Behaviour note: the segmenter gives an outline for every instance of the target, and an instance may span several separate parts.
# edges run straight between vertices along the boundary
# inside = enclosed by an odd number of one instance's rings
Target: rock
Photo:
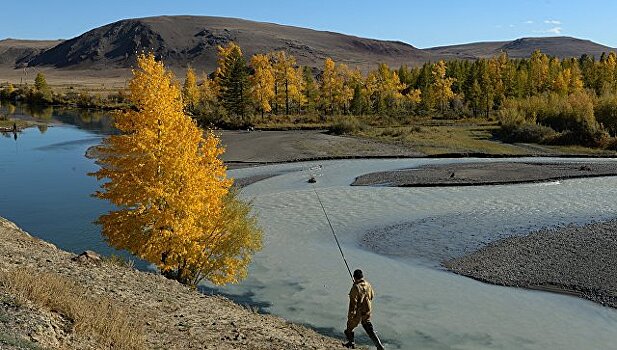
[[[313,176],[311,176],[308,180],[307,182],[310,183],[316,183],[316,178]]]
[[[591,167],[587,165],[583,165],[579,167],[579,170],[582,171],[592,171]]]
[[[95,252],[87,250],[77,256],[72,258],[71,260],[80,263],[85,264],[89,264],[100,265],[102,261],[101,256]]]

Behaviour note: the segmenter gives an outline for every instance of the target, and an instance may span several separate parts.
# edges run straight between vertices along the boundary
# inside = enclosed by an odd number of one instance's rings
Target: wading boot
[[[343,343],[342,345],[347,348],[351,349],[355,349],[354,336],[354,332],[352,331],[345,330],[344,332],[347,339],[347,343]]]
[[[377,349],[378,350],[384,350],[384,348],[380,340],[374,330],[373,326],[371,322],[366,322],[361,324],[369,337],[373,342]]]

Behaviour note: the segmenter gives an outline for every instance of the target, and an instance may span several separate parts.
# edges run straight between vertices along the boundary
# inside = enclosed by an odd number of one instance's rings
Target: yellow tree
[[[278,51],[271,54],[273,71],[274,71],[275,83],[274,88],[275,92],[276,106],[283,103],[285,106],[285,112],[288,116],[290,108],[290,102],[295,102],[298,104],[302,104],[304,97],[302,93],[304,80],[303,81],[302,71],[298,68],[296,68],[296,58],[288,54],[284,51]]]
[[[252,57],[250,63],[254,71],[253,75],[249,79],[251,86],[250,94],[258,110],[260,110],[262,118],[265,112],[270,112],[272,109],[270,102],[275,96],[274,88],[275,82],[272,66],[268,57],[268,56],[261,54],[257,54]]]
[[[412,107],[414,107],[418,105],[422,100],[421,91],[420,89],[410,89],[409,91],[404,94],[404,101]]]
[[[219,96],[222,104],[230,115],[242,118],[239,122],[244,123],[247,115],[247,108],[250,102],[249,91],[248,72],[248,68],[241,49],[237,44],[231,42],[226,46],[218,46],[218,51],[217,68],[215,73],[217,85],[219,89]]]
[[[532,53],[531,59],[530,57],[529,77],[528,81],[529,85],[529,91],[530,95],[535,95],[544,92],[547,88],[550,83],[549,76],[549,60],[548,56],[542,53],[538,49]]]
[[[353,97],[354,93],[353,83],[361,80],[357,75],[357,71],[350,70],[345,64],[336,64],[331,58],[327,58],[324,62],[324,70],[321,77],[320,92],[320,104],[325,113],[332,112],[341,109],[345,109]]]
[[[182,94],[186,108],[188,112],[193,113],[196,107],[199,102],[199,90],[195,73],[192,67],[189,66],[186,72],[185,80],[182,91]]]
[[[455,80],[454,78],[446,77],[446,63],[442,60],[433,65],[432,72],[432,77],[433,79],[431,87],[431,94],[439,105],[442,113],[444,112],[446,106],[449,102],[454,96],[454,94],[451,87]]]
[[[217,102],[219,94],[218,86],[215,81],[208,76],[209,75],[204,74],[202,78],[202,82],[199,86],[199,94],[200,100],[198,101],[202,104],[206,103],[213,104]]]
[[[603,56],[599,63],[600,68],[599,71],[600,86],[603,93],[609,92],[613,93],[617,91],[617,55],[615,52],[611,52],[607,55],[603,55]]]
[[[219,88],[215,81],[205,74],[201,77],[201,82],[198,86],[198,94],[199,98],[196,110],[197,117],[201,125],[208,126],[217,125],[222,122],[225,113],[220,106],[219,99]]]
[[[552,87],[555,92],[561,95],[566,95],[568,94],[571,76],[571,72],[570,68],[566,68],[558,72],[556,77],[553,82]]]
[[[335,62],[330,58],[326,58],[324,62],[324,69],[321,77],[320,94],[320,104],[325,112],[334,111],[338,99],[338,95],[342,93],[343,87],[343,82],[337,75]]]
[[[342,85],[340,93],[338,96],[337,103],[346,111],[348,111],[350,102],[353,98],[354,92],[354,87],[359,85],[363,83],[363,78],[361,72],[357,69],[350,69],[347,65],[343,64],[337,64],[335,69],[338,77],[342,81]]]
[[[366,88],[372,105],[376,112],[380,112],[385,109],[389,111],[396,107],[402,98],[403,96],[401,92],[405,87],[400,81],[397,72],[390,69],[387,65],[383,63],[379,65],[377,70],[369,73],[366,80]]]
[[[102,168],[94,174],[99,180],[107,179],[95,196],[110,201],[116,209],[100,216],[98,223],[102,225],[102,233],[113,248],[126,250],[155,265],[168,276],[187,284],[194,285],[204,278],[218,284],[235,282],[246,275],[246,269],[253,253],[261,247],[261,233],[248,213],[247,205],[237,200],[229,191],[232,181],[226,177],[226,169],[219,157],[223,151],[216,136],[209,132],[206,136],[184,112],[180,89],[174,82],[174,78],[152,54],[138,56],[138,66],[130,83],[130,99],[136,108],[115,116],[115,127],[122,133],[104,139],[100,160]]]
[[[568,89],[570,93],[581,92],[584,88],[583,78],[578,63],[574,63],[570,69],[571,73]]]
[[[565,68],[558,72],[556,78],[554,79],[552,87],[555,92],[563,96],[574,93],[579,92],[583,90],[583,84],[581,75],[577,65],[574,65],[570,68]]]

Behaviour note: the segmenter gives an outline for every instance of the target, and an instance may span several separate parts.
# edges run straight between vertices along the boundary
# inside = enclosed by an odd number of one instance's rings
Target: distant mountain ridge
[[[8,39],[0,40],[0,65],[12,65],[16,67],[22,67],[27,65],[29,61],[41,53],[57,45],[63,41],[61,40],[21,40],[6,38]]]
[[[136,53],[144,51],[152,51],[173,69],[182,70],[189,64],[201,71],[213,71],[216,64],[216,47],[234,41],[241,46],[247,58],[256,53],[285,50],[297,58],[298,64],[314,67],[321,67],[325,58],[329,57],[365,71],[382,62],[395,67],[403,64],[416,65],[441,59],[472,59],[490,57],[504,51],[514,58],[529,57],[534,50],[538,49],[547,54],[559,57],[579,57],[583,54],[593,55],[598,59],[602,53],[615,50],[591,41],[568,37],[523,38],[511,41],[485,42],[420,49],[402,42],[370,39],[324,31],[231,18],[200,16],[160,16],[154,17],[121,20],[89,31],[70,40],[54,41],[0,40],[0,66],[23,67],[47,67],[78,70],[104,70],[114,68],[128,68],[135,64]]]
[[[502,52],[506,52],[511,58],[525,58],[530,56],[535,50],[539,50],[548,55],[562,58],[575,57],[579,57],[583,54],[593,55],[598,59],[605,52],[615,51],[616,49],[587,40],[570,37],[561,36],[559,37],[550,37],[522,38],[511,41],[491,42],[483,42],[430,48],[425,50],[439,56],[447,56],[455,58],[468,59],[485,58],[494,56]]]
[[[433,59],[431,54],[405,43],[362,38],[330,32],[229,18],[198,16],[163,16],[146,18],[123,20],[97,28],[65,42],[36,56],[28,63],[32,66],[53,66],[59,68],[100,68],[109,66],[130,67],[135,61],[135,52],[152,51],[170,66],[183,67],[190,63],[194,67],[210,71],[214,69],[216,62],[216,47],[233,41],[239,44],[248,58],[253,54],[281,50],[286,50],[297,58],[299,65],[320,66],[326,57],[355,66],[371,65],[382,62],[394,65],[420,63]]]

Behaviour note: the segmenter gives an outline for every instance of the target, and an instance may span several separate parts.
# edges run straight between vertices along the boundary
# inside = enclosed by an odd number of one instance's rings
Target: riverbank
[[[508,148],[508,152],[500,153],[483,152],[479,149],[475,153],[472,149],[461,151],[457,148],[440,147],[427,149],[413,144],[394,142],[388,142],[384,139],[376,139],[367,137],[347,135],[333,135],[324,130],[254,131],[239,131],[223,130],[218,132],[221,138],[221,143],[225,150],[223,159],[230,169],[278,163],[343,159],[396,158],[507,158],[530,157],[567,157],[595,158],[614,157],[614,153],[594,153],[587,149],[578,148],[574,149],[565,147],[561,150],[557,148],[550,148],[525,144],[505,145],[499,142],[487,140],[483,142],[498,144]],[[89,157],[94,157],[96,153],[94,149],[88,151]]]
[[[356,178],[351,186],[379,186],[402,187],[431,187],[496,185],[556,181],[568,179],[608,176],[617,176],[617,162],[596,162],[591,160],[583,162],[504,162],[447,164],[443,165],[428,165],[418,168],[393,171],[377,172],[363,175]]]
[[[117,259],[85,259],[75,262],[76,255],[61,250],[46,242],[32,237],[7,220],[0,218],[0,271],[3,275],[0,284],[0,349],[68,348],[73,349],[109,348],[108,342],[115,339],[114,349],[330,349],[340,346],[340,341],[323,336],[303,326],[292,324],[278,317],[259,314],[219,296],[207,296],[156,274],[138,271]],[[57,300],[42,291],[54,290],[49,284],[49,279],[67,287],[59,287],[67,297]],[[130,330],[119,328],[115,333],[108,330],[121,321],[130,324]],[[98,314],[98,305],[105,302],[110,304],[103,315]],[[42,276],[31,280],[26,286],[17,280],[19,275],[22,280],[30,276]],[[96,327],[97,322],[107,325],[103,330]],[[75,310],[74,305],[79,305],[83,310]],[[117,339],[124,339],[121,347]]]
[[[492,284],[541,290],[566,294],[588,299],[606,306],[617,308],[617,276],[614,272],[614,267],[617,262],[617,220],[582,226],[569,226],[561,228],[540,230],[526,236],[509,238],[494,242],[475,252],[463,257],[444,262],[444,266],[455,273]]]

